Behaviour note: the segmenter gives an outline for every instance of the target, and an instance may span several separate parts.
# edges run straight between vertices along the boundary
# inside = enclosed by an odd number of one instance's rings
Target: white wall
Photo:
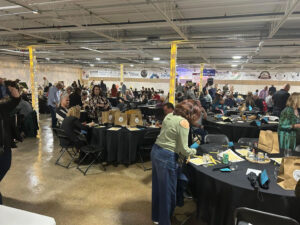
[[[38,84],[42,84],[44,75],[51,83],[55,83],[58,81],[64,81],[65,85],[70,85],[74,80],[78,80],[82,71],[79,67],[75,67],[70,65],[38,65],[36,69],[36,73],[35,73],[37,80]],[[0,63],[0,77],[13,80],[18,79],[28,84],[28,87],[30,87],[30,75],[29,64],[24,64],[18,61],[3,61],[3,59]]]

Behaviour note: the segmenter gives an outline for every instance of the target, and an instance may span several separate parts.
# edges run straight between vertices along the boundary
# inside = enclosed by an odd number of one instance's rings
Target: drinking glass
[[[278,176],[280,167],[275,167],[274,170],[274,177],[277,182],[277,180]]]

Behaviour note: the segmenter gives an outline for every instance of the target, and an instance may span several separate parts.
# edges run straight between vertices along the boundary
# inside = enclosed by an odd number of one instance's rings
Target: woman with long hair
[[[101,117],[101,113],[102,111],[106,111],[110,109],[110,105],[106,97],[102,96],[101,88],[99,85],[95,85],[92,90],[91,99],[90,97],[89,104],[89,115],[90,119],[94,120],[98,120],[99,117]]]
[[[202,108],[200,103],[201,102],[189,99],[191,100],[186,100],[176,105],[174,112],[167,115],[163,121],[160,133],[151,151],[152,167],[152,220],[161,225],[171,225],[171,217],[176,206],[176,198],[177,174],[179,165],[177,161],[180,156],[188,157],[196,154],[196,150],[189,148],[188,141],[189,129],[190,125],[196,124],[201,115]]]
[[[117,88],[115,84],[113,84],[111,90],[111,97],[117,97],[117,92],[118,92]]]

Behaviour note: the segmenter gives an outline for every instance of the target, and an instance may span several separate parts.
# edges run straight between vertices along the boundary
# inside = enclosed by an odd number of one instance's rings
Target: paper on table
[[[244,157],[248,156],[249,150],[247,149],[236,149],[236,152],[240,154],[240,155]]]
[[[128,127],[126,128],[130,131],[137,131],[141,129],[134,127],[133,127]]]
[[[256,174],[258,177],[261,172],[261,170],[259,170],[248,168],[246,172],[246,176],[247,175],[252,172]]]
[[[227,150],[219,154],[219,156],[223,157],[223,154],[226,153],[227,153],[229,157],[229,161],[232,162],[240,162],[245,160],[240,157],[230,149]]]
[[[196,158],[190,159],[190,161],[189,162],[193,164],[198,166],[199,165],[203,165],[213,163],[209,160],[208,162],[203,162],[203,157],[201,156],[197,156]]]
[[[102,126],[98,125],[93,128],[104,128],[106,126]]]
[[[216,123],[221,124],[226,124],[226,123],[222,121],[219,121]]]
[[[276,121],[270,121],[267,123],[272,124],[278,124],[280,122]]]
[[[282,160],[282,158],[269,158],[279,164],[281,164]]]
[[[117,131],[121,129],[122,128],[117,127],[113,127],[107,130],[116,131]]]

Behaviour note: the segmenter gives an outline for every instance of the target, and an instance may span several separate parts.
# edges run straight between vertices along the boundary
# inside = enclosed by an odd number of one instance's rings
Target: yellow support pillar
[[[200,75],[199,90],[200,94],[202,91],[202,86],[203,88],[202,81],[203,83],[203,78],[204,64],[201,64],[200,67]]]
[[[170,77],[169,94],[169,102],[173,104],[175,107],[175,92],[176,74],[176,70],[177,52],[177,41],[173,41],[171,44],[171,50],[170,67]]]
[[[124,65],[122,64],[120,64],[120,82],[123,83],[124,81]]]
[[[33,46],[29,46],[28,48],[29,50],[30,68],[30,77],[31,85],[32,101],[32,105],[33,109],[37,112],[37,116],[39,120],[39,112],[38,97],[38,93],[36,87],[35,71],[36,67],[36,60],[34,54],[35,50]]]

